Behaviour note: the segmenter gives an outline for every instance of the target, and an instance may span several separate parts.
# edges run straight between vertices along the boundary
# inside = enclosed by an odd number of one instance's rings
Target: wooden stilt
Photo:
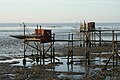
[[[71,54],[71,64],[73,64],[73,33],[72,35],[72,43]]]
[[[24,67],[26,64],[25,53],[26,49],[25,51],[25,38],[24,41],[24,56],[23,63]],[[25,27],[26,27],[24,22],[23,21],[24,29],[24,37],[25,35]]]
[[[36,61],[38,65],[39,60],[38,51],[39,53],[38,49],[40,49],[38,47],[39,45],[37,41],[37,54]]]
[[[44,43],[43,44],[43,66],[45,63],[45,54]]]
[[[39,43],[38,41],[36,47],[37,45],[37,52],[36,61],[38,65],[39,60],[38,51],[39,53],[38,48],[39,50],[38,46],[39,48]],[[38,37],[39,39],[39,32],[37,31]],[[37,29],[38,31],[38,26],[37,24]]]
[[[114,35],[114,31],[112,31],[112,47],[113,45],[112,49],[113,59],[113,69],[115,65],[114,64],[115,56],[114,58],[115,54],[114,56],[115,50],[115,46]]]
[[[53,48],[53,63],[55,63],[55,51],[54,42],[55,34],[53,34],[53,46],[52,44]]]
[[[25,40],[24,43],[24,56],[23,63],[24,67],[26,64],[25,53],[26,49],[25,51]]]
[[[53,42],[51,42],[51,55],[52,57],[50,57],[51,59],[51,64],[53,59],[53,48],[52,49]]]
[[[89,60],[90,56],[89,53],[90,55],[90,50],[89,52],[90,48],[90,33],[88,32],[86,32],[86,52],[85,50],[86,53],[87,65],[90,65],[90,58]]]
[[[42,59],[41,61],[42,57],[42,52],[41,45],[41,41],[39,46],[40,52],[40,66],[42,63]],[[41,24],[40,27],[40,42],[42,38],[42,36],[41,26]]]
[[[41,42],[40,44],[40,48],[39,46],[40,52],[39,50],[40,54],[40,66],[41,64],[42,60],[41,62],[42,57],[42,53],[41,46]]]
[[[99,45],[101,48],[101,30],[99,30]]]
[[[116,56],[115,54],[116,58],[116,66],[118,66],[118,58],[117,53],[118,55],[117,44],[117,36],[116,34],[116,39],[115,48],[116,46],[115,50]]]
[[[70,54],[70,47],[69,49],[70,45],[70,34],[68,34],[68,55],[67,64],[69,64],[69,60]]]

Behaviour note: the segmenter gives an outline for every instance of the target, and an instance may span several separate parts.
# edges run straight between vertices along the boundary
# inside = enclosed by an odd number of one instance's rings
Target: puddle
[[[10,66],[23,66],[23,58],[19,58],[21,59],[14,59],[8,60],[0,61],[0,63],[7,63],[12,65]],[[32,61],[31,63],[32,60],[28,58],[26,58],[27,62],[26,63],[27,68],[28,67],[32,65]]]
[[[81,79],[82,77],[82,75],[68,75],[60,74],[58,77],[58,78],[67,79],[67,78],[70,79]]]
[[[66,58],[68,57],[61,57],[59,58],[61,63],[62,61],[63,63],[64,64],[57,66],[55,66],[55,71],[61,71],[70,72],[68,71],[77,72],[85,72],[84,68],[85,70],[85,68],[79,65],[74,65],[75,63],[72,65],[67,65],[67,59]],[[76,57],[75,55],[74,57]]]

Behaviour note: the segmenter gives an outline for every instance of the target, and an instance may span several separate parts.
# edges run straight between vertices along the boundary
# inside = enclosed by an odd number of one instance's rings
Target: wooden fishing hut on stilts
[[[85,20],[84,22],[81,26],[80,29],[80,33],[83,33],[83,38],[82,42],[83,40],[83,46],[85,47],[84,51],[85,50],[86,59],[85,61],[85,65],[89,67],[86,68],[89,68],[91,60],[91,56],[92,58],[91,54],[92,52],[97,53],[105,52],[104,51],[103,49],[102,51],[103,47],[102,49],[103,45],[102,47],[103,43],[107,50],[107,47],[109,47],[108,50],[105,51],[106,52],[112,52],[111,56],[109,57],[103,69],[102,67],[102,70],[107,70],[108,62],[109,64],[110,60],[114,61],[112,63],[113,68],[116,66],[118,66],[118,59],[120,60],[119,52],[120,48],[119,48],[120,46],[118,46],[118,42],[120,42],[117,38],[117,33],[114,33],[119,31],[120,31],[120,30],[112,30],[114,29],[110,30],[101,30],[101,28],[98,29],[100,30],[95,29],[95,22],[89,22],[86,24]],[[103,40],[102,38],[102,34],[105,32],[112,33],[112,40]],[[112,44],[110,45],[112,46],[108,46],[108,43]],[[96,36],[98,36],[98,38],[96,41]],[[98,49],[100,50],[96,50],[95,47]],[[89,69],[86,70],[89,71]]]
[[[18,38],[18,39],[22,39],[24,44],[24,54],[23,65],[26,65],[26,53],[25,55],[26,50],[26,46],[30,46],[32,48],[36,50],[37,54],[33,55],[33,52],[31,56],[33,59],[34,57],[34,61],[35,59],[38,64],[39,61],[41,65],[42,64],[44,65],[46,61],[44,61],[48,58],[50,58],[50,62],[53,63],[55,62],[55,60],[59,61],[59,59],[55,58],[55,49],[54,44],[55,34],[52,34],[51,30],[43,29],[42,30],[40,25],[40,28],[37,24],[37,30],[36,28],[34,34],[26,35],[26,26],[23,22],[24,30],[24,35],[11,35],[11,37]],[[49,46],[46,50],[45,45],[46,44],[48,44],[49,42]],[[47,52],[49,51],[50,53],[48,54]],[[34,44],[29,44],[32,43]]]

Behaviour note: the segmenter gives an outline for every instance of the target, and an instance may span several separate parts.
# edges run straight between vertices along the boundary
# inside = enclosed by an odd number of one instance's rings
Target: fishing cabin
[[[52,37],[51,30],[41,29],[35,29],[35,33],[36,37],[34,38],[39,39],[41,39],[39,40],[43,43],[51,42],[52,38],[51,40]]]
[[[84,22],[84,24],[81,24],[80,27],[80,32],[89,31],[94,31],[95,29],[95,22],[87,22],[89,23]]]

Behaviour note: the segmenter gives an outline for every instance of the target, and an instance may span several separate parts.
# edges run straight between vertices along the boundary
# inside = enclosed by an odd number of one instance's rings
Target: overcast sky
[[[0,23],[4,23],[2,22],[9,23],[20,22],[20,23],[24,21],[25,22],[42,23],[52,23],[57,22],[55,23],[68,22],[79,22],[84,20],[88,21],[103,22],[120,22],[120,0],[0,0]]]

